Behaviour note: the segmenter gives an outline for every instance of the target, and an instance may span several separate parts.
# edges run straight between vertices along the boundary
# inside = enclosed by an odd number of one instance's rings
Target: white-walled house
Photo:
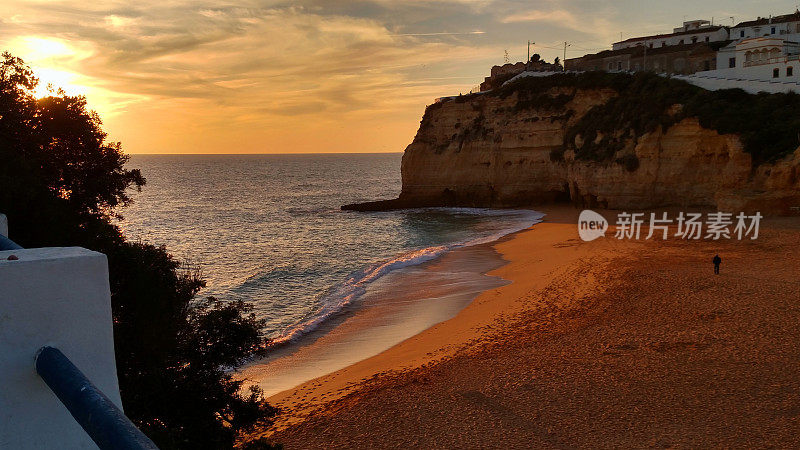
[[[700,42],[712,42],[725,41],[729,39],[728,27],[711,25],[709,21],[705,20],[693,20],[685,22],[682,27],[675,28],[672,33],[630,38],[626,40],[618,42],[612,44],[612,50],[618,50],[638,46],[644,46],[650,48],[657,48],[675,45],[692,44]]]
[[[672,33],[637,37],[614,43],[611,50],[566,60],[565,67],[571,70],[637,71],[647,70],[681,79],[707,89],[740,88],[748,92],[800,92],[800,9],[794,13],[742,22],[731,28],[713,25],[707,20],[695,20],[684,22],[682,27],[675,28]]]
[[[773,70],[765,71],[765,67],[773,68],[779,66],[791,67],[792,61],[797,61],[797,56],[800,52],[800,45],[798,41],[794,41],[781,37],[756,37],[740,40],[720,49],[717,55],[717,72],[722,71],[728,74],[735,74],[742,77],[753,77],[761,79],[773,78]]]
[[[730,38],[736,40],[756,37],[773,36],[781,36],[795,34],[800,34],[800,11],[796,11],[790,14],[766,18],[758,18],[755,20],[739,23],[730,30]]]
[[[745,38],[720,49],[717,55],[717,70],[701,71],[691,75],[677,77],[707,89],[740,88],[752,93],[763,92],[800,92],[800,43],[787,39],[791,35]]]

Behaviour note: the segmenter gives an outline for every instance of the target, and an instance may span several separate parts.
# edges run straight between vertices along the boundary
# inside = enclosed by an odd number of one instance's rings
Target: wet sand
[[[456,249],[434,260],[415,266],[410,266],[391,272],[370,285],[362,296],[338,315],[328,320],[313,332],[288,345],[279,347],[266,358],[254,361],[239,369],[237,376],[259,386],[267,396],[274,396],[311,380],[337,371],[376,355],[411,337],[454,316],[485,290],[504,285],[509,282],[497,277],[484,274],[503,265],[504,261],[491,245],[484,244]],[[344,390],[336,392],[321,392],[318,396],[311,393],[292,397],[291,409],[301,409],[343,394]],[[414,367],[413,363],[395,369]]]
[[[509,263],[490,273],[513,282],[484,292],[455,316],[373,357],[271,398],[287,410],[281,423],[251,436],[267,436],[289,448],[487,447],[491,448],[654,447],[800,447],[800,264],[795,256],[800,246],[800,218],[771,219],[763,223],[757,241],[621,241],[608,238],[586,243],[577,240],[575,210],[553,209],[543,222],[494,246]],[[722,274],[714,277],[709,259],[718,251],[723,258]],[[312,406],[298,400],[332,393]]]

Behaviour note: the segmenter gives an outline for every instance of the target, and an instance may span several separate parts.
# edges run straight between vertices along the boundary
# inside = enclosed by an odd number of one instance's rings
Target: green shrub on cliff
[[[241,385],[224,370],[263,347],[262,324],[251,313],[251,306],[242,303],[196,302],[195,295],[204,284],[196,271],[187,270],[162,247],[127,241],[112,220],[117,207],[129,203],[128,188],[139,188],[146,182],[138,170],[123,167],[127,159],[118,143],[108,143],[99,117],[87,109],[85,98],[56,93],[39,100],[32,94],[38,82],[30,69],[19,59],[3,53],[0,66],[0,211],[8,215],[13,240],[26,247],[57,246],[81,246],[104,252],[108,257],[117,369],[125,413],[162,448],[231,448],[237,433],[259,423],[269,422],[275,413],[258,390],[242,395],[239,391]]]
[[[710,92],[706,91],[686,102],[683,114],[687,117],[697,117],[703,127],[715,130],[722,134],[740,134],[745,150],[752,155],[755,164],[775,161],[792,153],[800,144],[800,95],[795,93],[779,94],[760,93],[755,95],[736,89]]]
[[[534,77],[522,78],[490,93],[503,98],[516,93],[528,107],[537,107],[533,98],[541,98],[554,88],[600,89],[609,87],[619,94],[607,102],[593,108],[566,130],[563,148],[551,151],[551,160],[561,160],[565,150],[572,148],[578,160],[609,161],[629,142],[659,128],[665,130],[685,118],[697,118],[704,128],[713,129],[722,134],[736,134],[740,136],[746,152],[751,154],[755,165],[778,160],[793,152],[800,144],[798,137],[800,130],[800,94],[749,94],[739,89],[708,91],[685,82],[647,72],[633,74],[596,72],[564,74],[538,78]],[[630,159],[620,160],[629,170],[634,166]],[[576,139],[579,135],[583,144],[576,148]],[[549,101],[540,101],[547,108],[551,107]],[[559,98],[562,94],[550,98]]]

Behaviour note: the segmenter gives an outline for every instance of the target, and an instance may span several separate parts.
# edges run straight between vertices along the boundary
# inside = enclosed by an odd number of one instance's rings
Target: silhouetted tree
[[[12,238],[25,247],[58,246],[82,246],[106,253],[109,263],[116,354],[121,393],[127,415],[162,448],[231,448],[238,433],[253,426],[270,422],[277,411],[266,403],[258,388],[242,395],[239,383],[225,370],[241,363],[246,357],[264,348],[263,325],[252,313],[252,306],[241,302],[223,303],[214,299],[195,301],[194,296],[205,285],[198,273],[183,266],[162,247],[127,241],[112,220],[118,208],[129,203],[128,188],[139,189],[146,183],[139,170],[124,168],[127,159],[118,143],[108,143],[98,114],[88,110],[85,98],[57,92],[39,100],[32,94],[38,82],[33,72],[18,58],[4,52],[0,64],[0,211],[8,215]]]

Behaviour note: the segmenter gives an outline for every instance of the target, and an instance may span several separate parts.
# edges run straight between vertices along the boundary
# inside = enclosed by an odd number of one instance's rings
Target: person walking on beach
[[[718,275],[719,273],[720,265],[722,260],[720,256],[717,254],[712,260],[712,261],[714,265],[714,273]]]

